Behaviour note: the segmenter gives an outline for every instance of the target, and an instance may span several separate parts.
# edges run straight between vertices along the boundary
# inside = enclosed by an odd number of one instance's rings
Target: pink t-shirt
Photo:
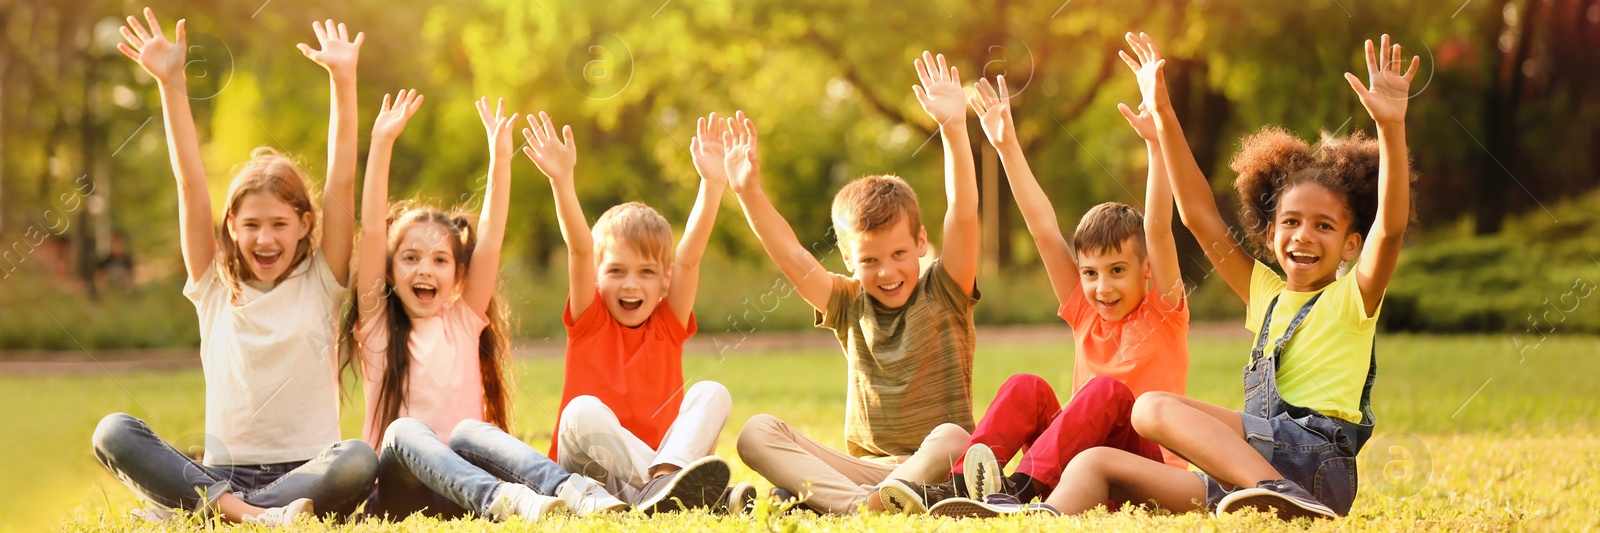
[[[1072,327],[1075,343],[1073,387],[1074,393],[1092,378],[1103,376],[1115,378],[1129,387],[1135,397],[1151,391],[1161,391],[1184,395],[1189,361],[1187,334],[1189,330],[1189,314],[1186,297],[1182,298],[1175,307],[1165,304],[1154,289],[1146,291],[1145,297],[1136,308],[1123,318],[1114,322],[1105,321],[1088,301],[1081,290],[1076,290],[1058,310],[1058,315]],[[1171,465],[1186,468],[1188,463],[1163,448],[1165,462]]]
[[[476,312],[458,299],[447,306],[439,316],[412,319],[412,329],[408,340],[410,355],[406,401],[400,407],[399,416],[414,418],[424,422],[446,441],[456,425],[464,419],[482,420],[484,413],[484,397],[479,364],[479,342],[481,333],[488,324],[487,316]],[[362,439],[378,450],[383,427],[379,427],[378,399],[384,371],[387,367],[387,349],[389,337],[386,305],[381,311],[362,317],[356,330],[356,340],[360,343],[363,362],[366,425]]]

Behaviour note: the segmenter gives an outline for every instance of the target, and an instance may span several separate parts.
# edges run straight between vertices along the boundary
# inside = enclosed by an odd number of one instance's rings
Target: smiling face
[[[926,230],[921,228],[914,234],[908,227],[908,221],[901,217],[881,231],[849,232],[842,243],[845,263],[855,279],[861,283],[868,295],[884,308],[895,309],[906,305],[919,279],[920,271],[919,259],[927,254]]]
[[[1086,249],[1077,254],[1076,260],[1080,279],[1080,288],[1088,302],[1104,320],[1114,322],[1122,319],[1135,309],[1144,299],[1147,288],[1146,279],[1147,266],[1145,258],[1139,253],[1140,245],[1133,237],[1121,242],[1120,250],[1105,249],[1101,250]]]
[[[414,318],[439,316],[449,301],[456,293],[457,281],[461,273],[456,256],[457,248],[454,233],[435,222],[416,222],[405,227],[392,249],[390,260],[390,280],[392,289],[401,300],[408,316]]]
[[[289,204],[264,191],[245,194],[237,203],[237,207],[227,220],[230,235],[238,252],[253,278],[248,284],[262,290],[271,287],[288,273],[304,239],[311,230],[311,213],[299,213]]]
[[[659,304],[670,283],[669,274],[670,264],[642,253],[634,247],[614,240],[611,245],[605,247],[597,257],[597,284],[601,299],[606,309],[618,322],[627,327],[637,327],[648,319]]]
[[[1273,253],[1285,272],[1289,290],[1300,292],[1316,291],[1335,281],[1340,262],[1353,259],[1359,254],[1362,240],[1360,234],[1352,229],[1352,215],[1343,196],[1316,182],[1303,182],[1284,191],[1274,213],[1268,236],[1272,243]]]

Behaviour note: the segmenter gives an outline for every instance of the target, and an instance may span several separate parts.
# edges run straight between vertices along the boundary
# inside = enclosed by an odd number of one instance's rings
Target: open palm
[[[159,83],[165,84],[183,81],[187,47],[186,40],[185,20],[179,20],[175,30],[176,42],[169,41],[164,34],[158,20],[150,8],[145,8],[144,14],[149,26],[148,30],[133,16],[127,17],[127,24],[119,29],[127,43],[117,43],[118,50],[135,61]]]
[[[728,128],[728,118],[719,118],[714,111],[709,117],[702,117],[697,122],[697,133],[691,142],[691,154],[693,163],[701,177],[720,186],[727,186],[726,158],[727,148],[722,135]]]
[[[1346,78],[1373,119],[1380,123],[1403,122],[1410,96],[1409,88],[1418,71],[1421,57],[1413,56],[1409,69],[1404,70],[1403,49],[1399,44],[1391,44],[1389,35],[1385,34],[1381,39],[1381,45],[1376,50],[1371,39],[1365,42],[1366,65],[1368,70],[1370,87],[1362,84],[1357,75],[1346,72]]]
[[[548,114],[541,110],[536,121],[534,114],[525,116],[529,126],[521,131],[527,144],[523,149],[524,154],[552,181],[570,184],[577,157],[571,126],[562,126],[562,136],[558,137]]]
[[[1158,45],[1145,33],[1134,34],[1130,32],[1124,35],[1133,52],[1132,57],[1125,51],[1118,51],[1119,56],[1135,74],[1142,98],[1141,110],[1152,110],[1169,106],[1169,98],[1164,77],[1164,69],[1165,63]],[[1147,139],[1151,138],[1141,130],[1139,134]],[[1135,128],[1140,129],[1136,123]]]
[[[924,51],[922,57],[913,62],[921,85],[913,85],[913,92],[925,111],[941,125],[964,118],[967,104],[965,93],[960,84],[959,74],[956,68],[947,66],[944,55],[933,56],[930,52]]]
[[[731,121],[730,128],[722,133],[723,144],[727,147],[724,163],[730,184],[736,192],[743,191],[759,183],[759,164],[757,132],[752,122],[740,110]]]
[[[982,79],[975,85],[975,94],[969,97],[968,102],[980,119],[980,125],[992,144],[997,146],[1015,141],[1015,127],[1010,106],[1010,95],[1004,75],[997,76],[998,91],[988,83],[988,79]]]
[[[353,74],[356,70],[361,45],[364,41],[364,33],[357,33],[352,40],[344,23],[336,23],[330,19],[325,22],[319,21],[313,22],[313,28],[322,49],[317,50],[303,43],[296,46],[307,57],[332,73],[342,73]]]
[[[475,104],[487,133],[491,155],[495,157],[506,157],[511,155],[512,149],[514,116],[507,116],[503,114],[503,98],[497,100],[496,104],[491,115],[487,97],[482,97]]]
[[[414,114],[420,106],[424,98],[413,89],[400,91],[392,100],[390,95],[386,94],[381,107],[373,129],[373,137],[392,140],[398,137],[403,130],[407,122]]]

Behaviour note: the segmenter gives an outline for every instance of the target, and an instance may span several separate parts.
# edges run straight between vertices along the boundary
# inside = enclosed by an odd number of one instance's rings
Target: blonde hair
[[[654,209],[640,202],[628,202],[610,208],[597,220],[592,230],[594,253],[598,262],[607,248],[618,243],[626,244],[645,257],[659,261],[665,265],[671,265],[674,259],[673,236],[670,224]]]
[[[1118,202],[1106,202],[1095,206],[1089,210],[1079,222],[1072,239],[1072,247],[1074,258],[1085,251],[1097,254],[1116,253],[1121,252],[1123,242],[1133,239],[1134,251],[1141,258],[1145,256],[1143,217],[1141,213],[1131,206]]]
[[[908,228],[913,239],[917,238],[922,228],[918,201],[914,191],[902,178],[890,175],[874,175],[860,178],[848,183],[835,195],[831,210],[832,221],[840,246],[844,246],[851,235],[886,230],[902,219],[906,220]]]
[[[254,275],[249,269],[232,233],[229,222],[236,214],[245,196],[254,193],[266,194],[289,205],[298,216],[305,217],[309,214],[308,231],[298,242],[287,272],[292,273],[312,252],[318,239],[317,214],[313,207],[311,185],[305,174],[294,161],[270,147],[259,147],[251,151],[250,159],[239,168],[231,182],[225,204],[225,219],[219,231],[217,262],[219,277],[235,296],[240,293],[242,284],[254,279]]]

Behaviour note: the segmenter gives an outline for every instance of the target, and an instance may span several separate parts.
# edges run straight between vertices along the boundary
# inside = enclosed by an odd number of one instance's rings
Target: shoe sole
[[[643,510],[647,515],[690,509],[711,507],[716,503],[726,488],[731,476],[731,472],[726,462],[716,456],[708,456],[692,463],[683,468],[671,486],[662,491],[661,495],[653,501],[642,502],[637,507]]]
[[[734,516],[738,516],[753,513],[758,496],[754,486],[746,482],[741,482],[729,489],[726,501],[720,502],[719,514]]]
[[[966,489],[970,498],[974,500],[979,500],[991,494],[998,493],[1003,490],[1003,473],[991,448],[981,443],[970,446],[965,455],[964,464],[966,473],[965,480]]]
[[[1014,514],[1033,513],[1045,513],[1052,516],[1059,516],[1059,512],[1047,504],[1030,503],[1019,506],[1012,505],[1000,506],[991,505],[985,502],[964,498],[953,498],[939,503],[929,510],[929,514],[933,516],[943,516],[955,518],[990,518]]]
[[[1334,519],[1339,517],[1331,509],[1311,507],[1273,491],[1255,488],[1238,490],[1219,501],[1217,514],[1229,514],[1244,508],[1252,508],[1262,513],[1275,515],[1282,520],[1289,521],[1303,517],[1317,519]]]
[[[878,490],[878,496],[886,512],[892,514],[923,514],[929,511],[921,496],[914,491],[897,482],[891,482],[881,486]]]

